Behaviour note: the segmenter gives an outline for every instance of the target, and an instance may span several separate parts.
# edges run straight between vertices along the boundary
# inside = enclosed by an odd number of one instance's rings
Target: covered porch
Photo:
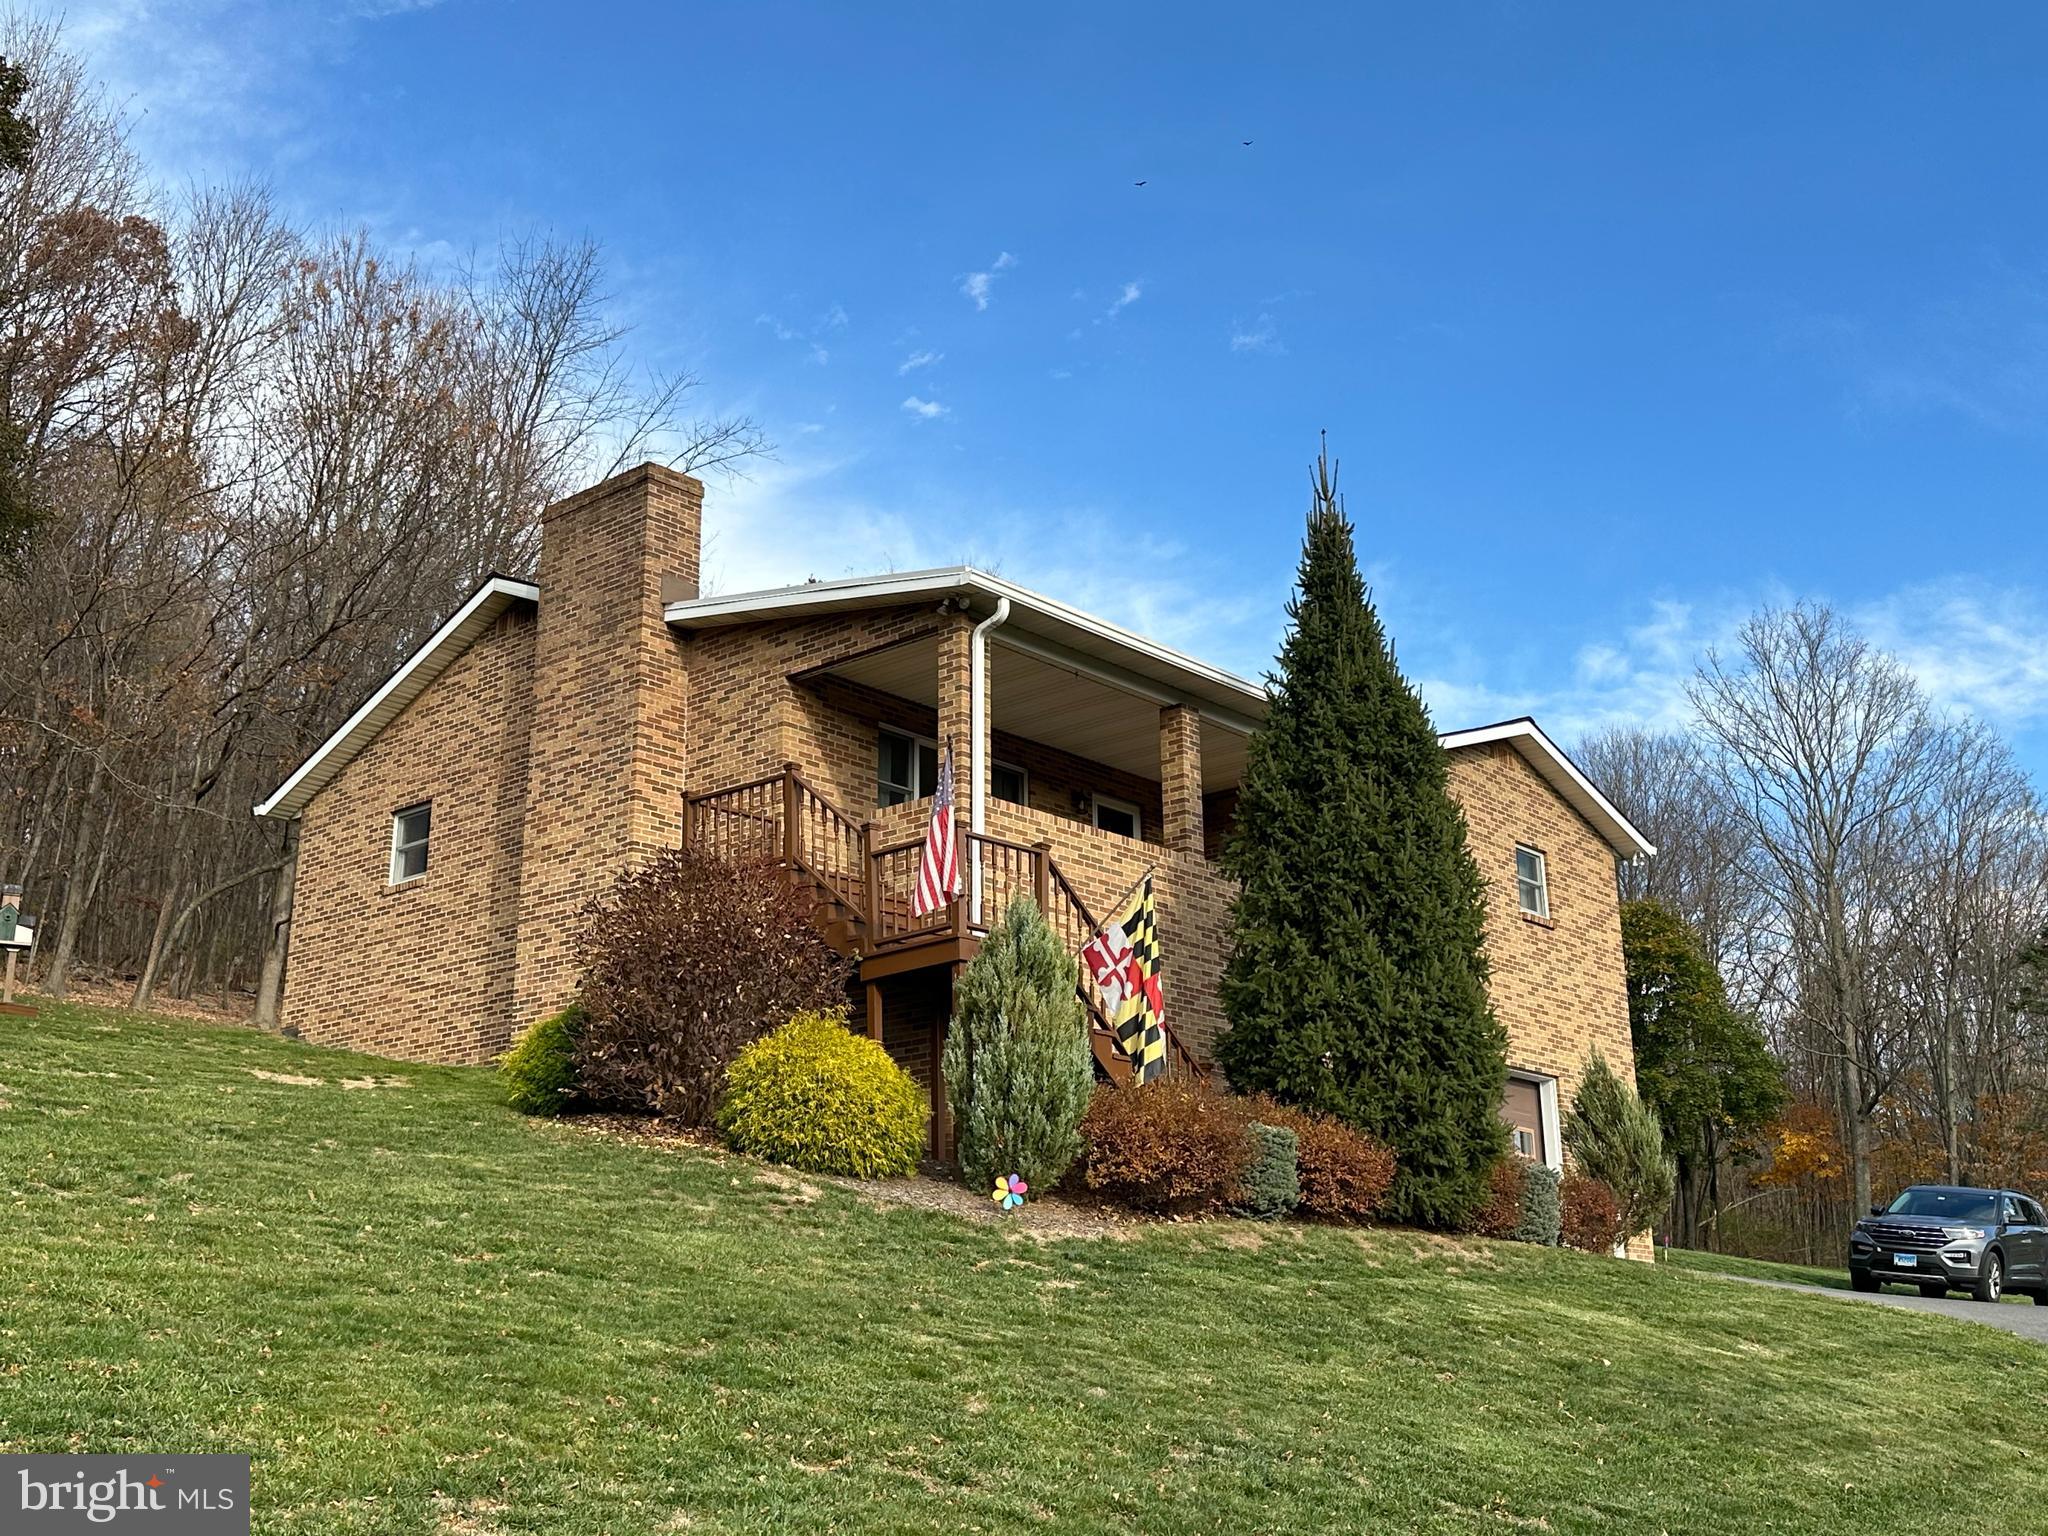
[[[1195,1071],[1222,1022],[1217,995],[1231,885],[1213,862],[1228,829],[1263,693],[1253,685],[976,571],[951,571],[790,589],[733,600],[691,599],[670,606],[669,621],[688,632],[806,615],[806,627],[783,630],[790,662],[747,726],[778,766],[746,784],[704,784],[685,806],[685,841],[724,853],[772,856],[818,892],[820,923],[841,952],[859,957],[856,1015],[933,1095],[935,1148],[948,1144],[939,1066],[952,982],[1001,912],[1019,895],[1035,899],[1069,952],[1078,952],[1136,882],[1152,875],[1169,1015],[1171,1070]],[[946,911],[918,914],[912,900],[935,784],[950,748],[962,893]],[[1088,987],[1097,1061],[1109,1077],[1129,1071]],[[875,617],[882,597],[896,604],[886,622]]]

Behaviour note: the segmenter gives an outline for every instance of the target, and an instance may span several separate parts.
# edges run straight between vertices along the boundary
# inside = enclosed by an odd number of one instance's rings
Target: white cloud
[[[2037,592],[1954,578],[1917,585],[1852,610],[1850,616],[1870,639],[1898,657],[1939,704],[1981,716],[2005,728],[2023,728],[2048,721],[2048,606]]]
[[[920,350],[905,358],[898,368],[899,376],[906,375],[914,371],[936,365],[943,360],[944,353],[930,350]]]
[[[1270,314],[1262,313],[1249,325],[1233,320],[1229,342],[1230,350],[1237,353],[1284,354],[1287,349],[1279,340],[1275,324]]]
[[[973,303],[977,311],[984,311],[989,307],[990,294],[996,275],[1014,266],[1017,260],[1010,252],[1002,251],[986,270],[966,273],[962,278],[959,291]]]
[[[901,409],[918,419],[925,420],[935,419],[949,414],[949,408],[943,404],[935,401],[923,399],[914,394],[901,401]]]
[[[1265,588],[1239,570],[1214,570],[1186,546],[1134,532],[1121,537],[1127,560],[1109,568],[1093,557],[1102,526],[1130,523],[1122,509],[1090,506],[986,507],[971,525],[957,517],[957,502],[944,495],[879,504],[868,487],[867,466],[858,454],[834,456],[808,442],[802,449],[760,466],[744,479],[710,488],[706,498],[705,590],[732,593],[803,581],[971,563],[1253,677],[1269,664],[1285,598],[1286,569],[1277,566]],[[1143,583],[1129,580],[1131,567],[1149,572]]]
[[[819,366],[829,365],[831,352],[821,339],[823,335],[845,330],[850,322],[844,308],[835,302],[806,327],[784,321],[775,314],[764,312],[756,316],[754,324],[767,328],[779,341],[799,343],[804,347],[811,362]]]
[[[1105,314],[1104,318],[1113,320],[1124,309],[1137,302],[1142,296],[1142,286],[1134,280],[1124,284],[1118,296],[1111,304]]]
[[[1773,583],[1694,601],[1653,601],[1617,634],[1580,640],[1561,676],[1546,668],[1546,657],[1466,650],[1456,639],[1410,625],[1405,655],[1431,657],[1412,674],[1443,730],[1533,713],[1562,741],[1611,725],[1639,725],[1662,730],[1684,729],[1692,718],[1686,688],[1708,649],[1729,653],[1745,620],[1762,607],[1788,605],[1798,596]],[[1937,708],[1981,717],[2011,735],[2048,728],[2048,602],[2035,592],[1964,577],[1912,585],[1873,599],[1836,605],[1849,625],[1905,664]],[[1405,630],[1398,612],[1388,622],[1398,636]]]

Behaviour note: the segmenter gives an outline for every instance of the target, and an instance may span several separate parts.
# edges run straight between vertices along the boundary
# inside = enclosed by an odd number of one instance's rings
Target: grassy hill
[[[1505,1245],[1216,1223],[1043,1243],[936,1212],[887,1207],[707,1152],[658,1150],[519,1119],[498,1105],[488,1072],[396,1066],[217,1027],[49,1007],[38,1022],[0,1021],[0,1274],[0,1450],[247,1450],[255,1455],[257,1530],[319,1532],[698,1532],[823,1530],[1821,1532],[1945,1529],[1960,1487],[1977,1509],[2037,1510],[2048,1497],[2048,1352],[1988,1329],[1658,1268]]]

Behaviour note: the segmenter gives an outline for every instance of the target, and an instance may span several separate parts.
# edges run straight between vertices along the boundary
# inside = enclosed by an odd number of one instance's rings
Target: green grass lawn
[[[9,1209],[0,1245],[0,1450],[249,1451],[255,1458],[257,1530],[327,1532],[1219,1531],[1904,1532],[1945,1527],[1961,1487],[1975,1508],[2038,1510],[2048,1498],[2048,1351],[1996,1332],[1905,1312],[1729,1284],[1670,1269],[1520,1247],[1223,1223],[1146,1228],[1133,1240],[1024,1241],[999,1228],[812,1188],[738,1159],[610,1142],[504,1111],[487,1072],[395,1066],[228,1029],[49,1006],[38,1022],[0,1021],[0,1165]]]
[[[1674,1269],[1695,1273],[1728,1275],[1819,1286],[1847,1291],[1849,1287],[1846,1266],[1832,1268],[1758,1260],[1723,1254],[1674,1248],[1658,1248],[1659,1261]]]

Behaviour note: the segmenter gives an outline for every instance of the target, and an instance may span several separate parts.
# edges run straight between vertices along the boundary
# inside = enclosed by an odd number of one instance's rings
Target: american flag
[[[961,886],[953,821],[954,779],[952,756],[949,746],[941,762],[933,799],[932,813],[922,856],[913,904],[913,914],[921,917],[943,910],[958,894]]]

